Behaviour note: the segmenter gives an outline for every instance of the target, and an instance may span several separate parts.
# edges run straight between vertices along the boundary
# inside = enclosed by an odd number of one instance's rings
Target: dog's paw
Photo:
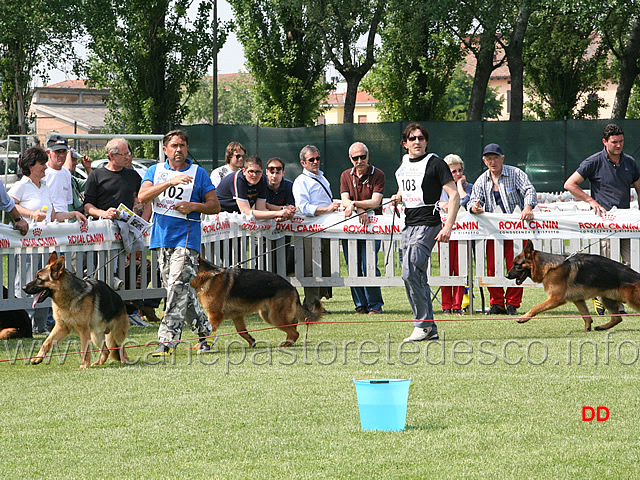
[[[43,361],[43,357],[34,357],[36,358],[32,358],[30,362],[32,365],[36,365],[41,363]]]
[[[517,319],[517,322],[522,324],[527,322],[531,319],[527,317],[521,317]]]
[[[595,326],[594,329],[596,331],[602,331],[606,329],[601,326]]]

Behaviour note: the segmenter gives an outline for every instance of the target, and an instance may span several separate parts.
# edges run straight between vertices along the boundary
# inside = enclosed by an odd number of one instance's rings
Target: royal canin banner
[[[77,245],[81,246],[88,245],[100,246],[107,242],[116,242],[122,240],[119,230],[111,220],[90,221],[83,226],[78,222],[37,222],[30,222],[27,235],[23,236],[9,225],[0,225],[0,248],[55,247]]]
[[[636,208],[625,210],[613,210],[602,216],[597,216],[593,212],[575,208],[550,211],[534,210],[534,220],[520,220],[520,213],[508,214],[471,214],[463,210],[458,212],[451,239],[460,240],[489,238],[500,239],[609,238],[640,238],[640,211]],[[379,216],[369,215],[367,224],[362,224],[357,216],[345,219],[343,211],[314,217],[296,216],[287,222],[259,221],[242,214],[223,213],[205,217],[202,222],[202,242],[206,243],[240,235],[262,233],[268,238],[276,239],[286,235],[303,236],[322,231],[322,237],[337,238],[365,238],[388,239],[391,234],[399,235],[404,227],[404,213],[394,216],[390,212]],[[30,223],[28,235],[24,236],[7,225],[0,225],[0,248],[14,248],[101,245],[110,242],[120,242],[122,238],[116,223],[106,220],[96,220],[82,226],[77,222]]]

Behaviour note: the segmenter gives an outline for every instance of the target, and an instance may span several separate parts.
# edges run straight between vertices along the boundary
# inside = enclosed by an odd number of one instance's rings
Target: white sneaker
[[[124,281],[118,277],[114,275],[113,280],[113,289],[117,291],[121,289],[123,287],[124,283]]]
[[[435,340],[439,338],[437,331],[434,327],[421,328],[419,327],[414,327],[413,333],[408,337],[404,339],[404,342],[415,342],[427,340]]]

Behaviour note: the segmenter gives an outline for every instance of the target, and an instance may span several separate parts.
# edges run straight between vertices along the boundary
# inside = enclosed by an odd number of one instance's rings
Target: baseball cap
[[[73,148],[70,149],[72,158],[78,159],[82,158],[82,155]]]
[[[59,135],[52,135],[47,141],[47,149],[52,150],[50,151],[67,150],[68,148],[68,144],[66,139]]]
[[[486,145],[484,149],[482,154],[483,156],[489,154],[495,154],[500,156],[504,156],[500,146],[498,144],[494,143],[489,143],[491,144]]]

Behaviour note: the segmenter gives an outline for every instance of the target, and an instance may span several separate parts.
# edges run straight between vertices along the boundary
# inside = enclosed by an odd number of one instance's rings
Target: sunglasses
[[[283,169],[283,167],[279,166],[269,166],[271,167],[267,167],[268,172],[271,173],[278,173],[282,171]]]
[[[312,162],[311,163],[318,161],[316,162],[320,162],[321,157],[319,156],[315,157],[311,157],[305,160],[308,162]]]
[[[262,170],[245,170],[246,172],[247,173],[251,175],[258,175],[262,174]]]
[[[425,140],[425,136],[421,135],[417,135],[419,136],[410,136],[408,137],[408,141],[415,141],[416,139],[419,141],[423,141]]]
[[[235,158],[238,159],[242,159],[240,158],[244,159],[245,155],[243,154],[235,154]]]
[[[451,170],[451,173],[462,173],[463,171],[463,169],[461,168],[459,169],[455,169]]]
[[[363,154],[365,155],[361,155],[351,156],[351,159],[354,161],[362,160],[366,160],[367,156],[367,154]]]

